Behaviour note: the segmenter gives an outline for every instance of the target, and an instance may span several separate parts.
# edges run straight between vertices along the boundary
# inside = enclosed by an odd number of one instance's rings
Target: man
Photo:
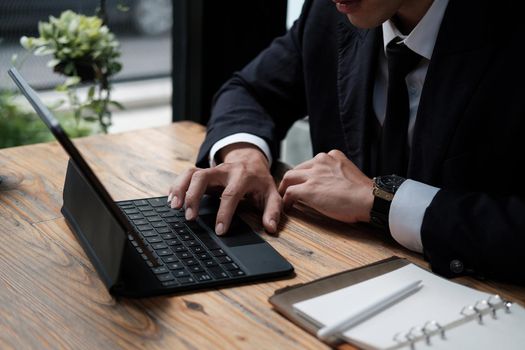
[[[522,254],[525,248],[525,191],[519,176],[525,157],[525,139],[521,134],[525,127],[525,68],[522,44],[524,29],[520,24],[518,2],[506,0],[495,3],[483,0],[336,0],[310,0],[305,3],[301,17],[284,37],[277,39],[251,63],[224,85],[217,95],[206,137],[198,158],[198,168],[189,170],[179,176],[170,190],[172,207],[185,206],[187,219],[196,218],[199,200],[205,191],[214,188],[224,188],[216,225],[217,235],[226,233],[234,210],[243,197],[250,198],[263,209],[263,226],[270,232],[276,231],[282,208],[300,202],[334,219],[350,223],[371,221],[387,229],[399,243],[412,250],[423,253],[437,273],[450,276],[468,273],[525,282]],[[278,154],[278,145],[292,123],[305,115],[309,116],[315,157],[289,171],[277,189],[269,171],[270,163]]]

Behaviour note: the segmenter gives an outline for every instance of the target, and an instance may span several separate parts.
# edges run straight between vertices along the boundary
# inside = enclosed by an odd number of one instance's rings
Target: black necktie
[[[386,115],[382,130],[380,144],[380,175],[396,174],[402,176],[406,176],[408,164],[408,142],[407,135],[409,120],[409,100],[405,78],[408,73],[413,70],[421,59],[421,56],[412,51],[403,43],[398,43],[400,39],[396,38],[387,45],[386,53],[388,64],[388,82]]]

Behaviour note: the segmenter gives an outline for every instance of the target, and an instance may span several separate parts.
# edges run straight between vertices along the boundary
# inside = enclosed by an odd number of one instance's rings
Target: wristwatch
[[[373,178],[373,190],[374,200],[370,215],[370,223],[378,227],[388,230],[389,227],[388,220],[391,203],[397,190],[406,179],[396,175],[388,175],[386,176],[381,176]]]

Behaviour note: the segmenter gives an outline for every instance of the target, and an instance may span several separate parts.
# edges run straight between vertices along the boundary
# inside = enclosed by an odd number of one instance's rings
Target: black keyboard
[[[219,280],[237,278],[245,276],[245,272],[217,243],[204,228],[195,221],[186,221],[184,211],[172,209],[167,205],[166,197],[141,200],[127,201],[117,203],[132,224],[143,238],[145,244],[157,261],[157,266],[151,261],[130,234],[128,238],[164,287],[173,287],[181,285],[197,284]]]

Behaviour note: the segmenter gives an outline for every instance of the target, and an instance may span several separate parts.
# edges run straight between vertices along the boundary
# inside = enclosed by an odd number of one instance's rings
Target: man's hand
[[[265,155],[255,146],[245,143],[237,143],[228,146],[219,151],[219,158],[224,162],[213,168],[206,169],[192,168],[179,175],[170,189],[168,198],[171,202],[171,207],[180,209],[184,204],[186,219],[193,220],[198,216],[200,200],[206,191],[222,191],[220,206],[218,212],[215,230],[217,234],[222,235],[228,231],[232,217],[240,200],[246,196],[253,201],[255,205],[263,210],[263,226],[269,233],[275,233],[282,209],[282,199],[278,193],[273,178],[270,173],[268,161]]]
[[[286,173],[279,187],[279,192],[283,197],[285,209],[291,206],[296,202],[300,202],[331,218],[347,223],[366,222],[370,221],[370,212],[373,202],[373,181],[365,175],[341,152],[337,150],[333,150],[328,153],[320,153],[312,159],[301,164]]]

